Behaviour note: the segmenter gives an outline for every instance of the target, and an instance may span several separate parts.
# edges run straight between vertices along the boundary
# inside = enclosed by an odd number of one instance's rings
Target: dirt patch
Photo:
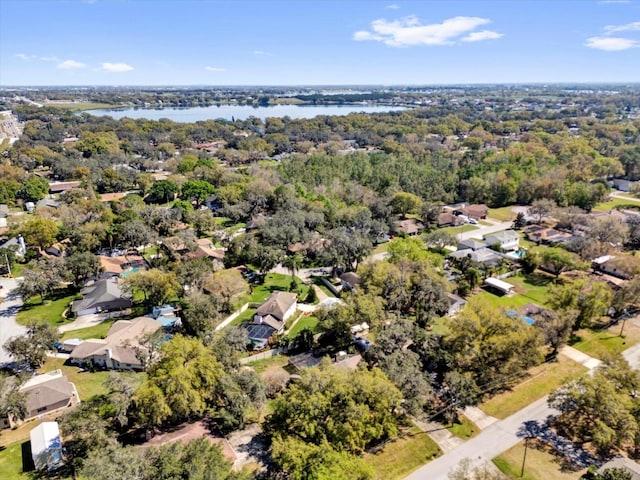
[[[238,457],[234,465],[239,469],[245,466],[253,466],[257,465],[257,469],[261,471],[266,469],[269,461],[268,449],[266,441],[263,435],[261,426],[258,424],[252,424],[242,430],[234,432],[228,437],[228,441]]]

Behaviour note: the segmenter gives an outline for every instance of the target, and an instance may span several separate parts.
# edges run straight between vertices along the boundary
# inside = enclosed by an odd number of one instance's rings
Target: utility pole
[[[525,448],[524,453],[522,466],[520,478],[524,476],[524,471],[527,453],[528,447],[528,441],[530,437],[526,436],[528,437],[525,437]]]
[[[622,326],[621,331],[619,335],[621,337],[623,337],[623,333],[627,318],[628,318],[628,312],[626,308],[623,310],[622,319]]]
[[[7,254],[6,253],[4,254],[7,266],[8,272],[8,276],[10,279],[11,275],[11,269],[10,262],[9,262]]]

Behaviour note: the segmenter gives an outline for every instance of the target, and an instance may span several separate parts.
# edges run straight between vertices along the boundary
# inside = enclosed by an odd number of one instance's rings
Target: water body
[[[89,110],[85,112],[98,116],[108,115],[117,120],[124,118],[156,120],[164,118],[183,123],[191,123],[199,121],[222,119],[229,120],[244,120],[250,117],[255,117],[263,120],[268,117],[313,118],[318,115],[346,115],[352,113],[378,113],[403,110],[406,108],[380,105],[285,105],[268,106],[224,105],[205,107],[192,107],[180,108],[176,107],[162,108],[143,108],[103,109]]]

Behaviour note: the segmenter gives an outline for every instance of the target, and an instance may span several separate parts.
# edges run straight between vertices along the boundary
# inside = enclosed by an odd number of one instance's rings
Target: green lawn
[[[463,224],[465,225],[458,226],[444,227],[439,229],[446,232],[453,236],[463,233],[473,231],[478,229],[479,227],[475,225],[469,224]]]
[[[516,214],[512,210],[513,206],[506,206],[508,207],[494,208],[489,209],[488,217],[496,220],[505,222],[512,221],[516,218]]]
[[[239,325],[246,322],[249,322],[253,317],[256,312],[256,309],[251,309],[249,308],[230,323],[230,326],[234,326]]]
[[[275,367],[285,367],[289,361],[289,357],[284,355],[275,355],[269,358],[263,359],[248,363],[246,365],[254,369],[256,373],[261,374],[270,368]]]
[[[567,471],[562,471],[561,458],[540,446],[535,442],[530,441],[525,463],[524,476],[521,477],[525,446],[523,441],[494,459],[493,462],[509,479],[538,480],[571,480],[580,479],[585,470],[573,472]]]
[[[46,103],[45,106],[48,107],[56,108],[74,111],[81,111],[99,109],[112,109],[122,107],[121,105],[115,105],[102,103],[92,102],[70,102],[66,103]]]
[[[595,211],[608,211],[617,207],[623,207],[627,206],[632,207],[636,207],[640,206],[640,199],[634,199],[632,196],[627,199],[615,198],[611,198],[609,201],[601,203],[597,205],[592,209]]]
[[[254,287],[249,301],[255,303],[262,303],[275,291],[288,291],[291,283],[291,276],[277,273],[270,273],[266,275],[263,283]],[[298,297],[301,301],[305,299],[308,293],[309,286],[303,283],[299,278],[295,277],[298,293]]]
[[[22,441],[8,446],[0,450],[0,477],[4,480],[25,480],[31,478],[30,474],[26,473],[23,473],[22,452]]]
[[[318,321],[317,317],[313,316],[302,316],[289,331],[288,334],[289,337],[295,337],[299,332],[305,328],[309,328],[315,333],[317,333]]]
[[[94,326],[89,327],[77,330],[68,331],[63,334],[62,340],[66,340],[70,338],[77,338],[85,340],[92,338],[97,339],[101,339],[106,338],[107,333],[112,324],[117,320],[115,319],[108,319]]]
[[[515,295],[510,296],[500,295],[482,289],[474,298],[480,298],[494,306],[508,308],[518,308],[530,303],[534,303],[545,306],[548,298],[548,290],[553,284],[553,278],[543,274],[534,273],[530,275],[517,275],[503,280],[515,286]]]
[[[631,322],[626,322],[624,336],[619,336],[622,328],[622,323],[613,326],[608,329],[600,330],[581,329],[576,332],[570,340],[571,346],[595,358],[603,359],[608,356],[620,354],[624,350],[634,345],[640,341],[640,329],[633,326]]]
[[[436,443],[416,426],[412,426],[403,432],[402,436],[395,440],[386,444],[380,452],[373,454],[365,454],[364,462],[373,467],[376,474],[375,480],[397,480],[402,479],[419,467],[439,456],[441,452]]]
[[[40,372],[48,372],[56,369],[60,369],[70,382],[74,383],[80,397],[81,401],[90,399],[94,396],[107,393],[107,388],[103,385],[109,375],[109,371],[99,371],[93,372],[85,371],[78,367],[70,365],[64,365],[65,359],[53,358],[48,358],[44,366],[40,368]]]
[[[482,410],[489,415],[502,419],[507,417],[533,402],[543,397],[568,381],[585,373],[587,368],[560,354],[557,362],[550,362],[531,368],[528,373],[528,377],[510,390],[499,394],[479,405]]]
[[[480,429],[472,422],[468,418],[463,415],[458,415],[458,421],[454,423],[447,426],[447,429],[454,435],[458,437],[466,440],[473,437],[479,433]]]
[[[53,326],[59,326],[73,321],[63,318],[63,312],[70,307],[70,303],[75,300],[77,295],[68,293],[64,296],[61,296],[53,300],[45,300],[45,304],[41,303],[40,297],[33,297],[24,302],[23,306],[17,314],[16,318],[17,322],[23,325],[27,325],[30,321],[34,320],[38,322],[45,322]]]

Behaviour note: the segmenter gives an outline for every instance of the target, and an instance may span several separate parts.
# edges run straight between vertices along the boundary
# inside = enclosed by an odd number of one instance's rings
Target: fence
[[[240,363],[244,365],[253,362],[260,360],[267,359],[282,353],[283,350],[279,348],[268,350],[251,356],[240,359]]]
[[[240,308],[230,315],[218,325],[215,328],[216,332],[224,328],[236,319],[239,315],[243,313],[248,309],[251,304],[249,302],[240,307]]]

